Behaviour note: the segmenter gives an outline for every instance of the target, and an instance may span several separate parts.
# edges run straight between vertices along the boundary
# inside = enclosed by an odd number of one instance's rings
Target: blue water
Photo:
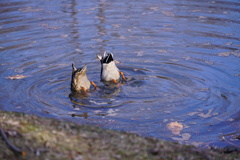
[[[71,0],[67,1],[61,0],[42,1],[20,0],[0,0],[0,48],[1,52],[0,65],[0,110],[22,112],[35,115],[73,121],[80,124],[88,124],[116,130],[122,130],[143,135],[204,147],[214,146],[221,147],[229,145],[240,146],[239,137],[240,131],[240,3],[236,0],[197,1],[191,0],[161,0],[120,1],[100,0],[95,1]],[[105,85],[100,80],[100,63],[97,59],[97,54],[102,54],[106,50],[112,52],[116,60],[121,62],[117,65],[129,80],[122,85]],[[89,79],[97,84],[98,90],[92,90],[86,95],[72,95],[70,90],[71,66],[72,62],[78,67],[88,64],[87,74]],[[179,134],[175,134],[168,126],[172,121],[183,125]]]

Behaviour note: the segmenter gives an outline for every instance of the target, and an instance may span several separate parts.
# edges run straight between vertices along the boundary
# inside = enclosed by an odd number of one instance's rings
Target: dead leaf
[[[183,128],[183,124],[178,122],[171,122],[167,124],[167,128],[172,131],[172,133],[176,135],[180,135],[180,131],[181,132]]]
[[[212,108],[207,111],[209,112],[205,114],[203,113],[198,113],[198,117],[199,116],[203,118],[208,118],[212,116],[211,112],[212,113],[214,109],[215,108]]]
[[[222,56],[226,57],[232,55],[237,56],[235,57],[240,57],[240,55],[239,50],[234,50],[236,51],[231,51],[216,53],[219,55],[217,56]]]
[[[178,62],[180,60],[176,59],[168,59],[173,62]]]
[[[159,7],[154,6],[149,8],[154,11],[158,11],[159,9]]]
[[[13,79],[14,80],[19,79],[23,79],[28,77],[29,76],[19,75],[16,75],[12,76],[4,77],[7,79]]]
[[[138,58],[139,56],[143,56],[144,55],[144,51],[137,51],[134,53],[137,53]]]
[[[191,112],[186,115],[191,116],[193,116],[199,113],[197,112]]]
[[[163,53],[168,53],[168,51],[166,50],[158,50],[158,52]]]
[[[112,24],[113,27],[117,28],[121,27],[121,24]]]
[[[228,42],[224,44],[227,45],[228,45],[228,46],[233,44],[233,42]]]
[[[174,16],[174,13],[171,11],[161,11],[159,12],[166,16]]]

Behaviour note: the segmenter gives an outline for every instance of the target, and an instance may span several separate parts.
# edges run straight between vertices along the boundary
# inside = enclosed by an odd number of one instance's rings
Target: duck
[[[93,85],[96,90],[97,88],[97,87],[95,83],[90,81],[89,80],[87,77],[86,70],[87,72],[87,65],[85,65],[81,68],[77,69],[74,65],[73,63],[72,65],[72,73],[71,86],[71,90],[74,92],[81,92],[86,93],[88,89],[89,90],[91,85]]]
[[[120,77],[123,79],[121,80],[126,80],[125,76],[124,76],[123,72],[120,71],[116,65],[115,60],[114,62],[113,54],[109,52],[105,51],[103,55],[97,55],[97,56],[101,63],[101,81],[107,82],[111,82],[118,83],[120,81]]]

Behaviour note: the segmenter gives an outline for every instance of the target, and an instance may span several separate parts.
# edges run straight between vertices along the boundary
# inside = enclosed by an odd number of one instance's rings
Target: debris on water
[[[239,50],[234,50],[236,51],[231,51],[216,53],[219,55],[217,56],[226,57],[232,55],[234,55],[236,57],[240,57],[240,55]]]
[[[159,9],[159,7],[154,6],[149,8],[154,11],[158,11]]]
[[[225,43],[225,45],[229,46],[233,44],[233,42],[229,42]]]
[[[198,116],[204,118],[208,118],[219,114],[217,113],[212,113],[214,110],[214,108],[211,108],[211,110],[210,108],[206,114],[202,113],[198,113]]]
[[[4,77],[7,79],[14,79],[12,80],[23,79],[28,77],[30,76],[19,75],[16,75],[12,76]]]
[[[168,51],[166,50],[158,50],[158,52],[163,53],[168,53]]]
[[[180,135],[180,131],[181,132],[183,128],[183,124],[178,122],[171,122],[167,124],[167,128],[172,131],[172,133],[176,135]]]
[[[205,63],[209,65],[213,65],[215,63],[210,61],[205,61]]]
[[[191,138],[191,134],[187,133],[183,133],[182,135],[178,135],[182,137],[171,137],[172,139],[178,141],[179,142],[183,141],[187,141]]]
[[[197,112],[191,112],[186,115],[191,116],[193,116],[199,113]]]
[[[137,53],[137,57],[140,57],[144,55],[144,51],[140,51],[142,50],[134,52]]]
[[[184,57],[183,57],[186,61],[190,59],[190,57],[188,56]]]
[[[174,15],[175,14],[171,11],[160,11],[160,13],[164,14],[162,15],[173,17]]]
[[[223,94],[221,94],[221,97],[225,99],[226,100],[228,100],[227,96]]]
[[[39,8],[26,7],[24,8],[19,9],[20,12],[36,12],[43,11],[43,9]]]
[[[173,62],[178,62],[180,60],[176,59],[168,59]]]
[[[66,38],[70,36],[67,34],[62,34],[61,33],[60,37]]]

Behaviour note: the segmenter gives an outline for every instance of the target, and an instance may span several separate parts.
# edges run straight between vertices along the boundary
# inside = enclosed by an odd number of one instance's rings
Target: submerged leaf
[[[180,134],[181,138],[179,137],[171,137],[172,139],[178,141],[179,142],[183,141],[187,141],[191,138],[191,134],[187,133],[183,133],[181,136]]]

